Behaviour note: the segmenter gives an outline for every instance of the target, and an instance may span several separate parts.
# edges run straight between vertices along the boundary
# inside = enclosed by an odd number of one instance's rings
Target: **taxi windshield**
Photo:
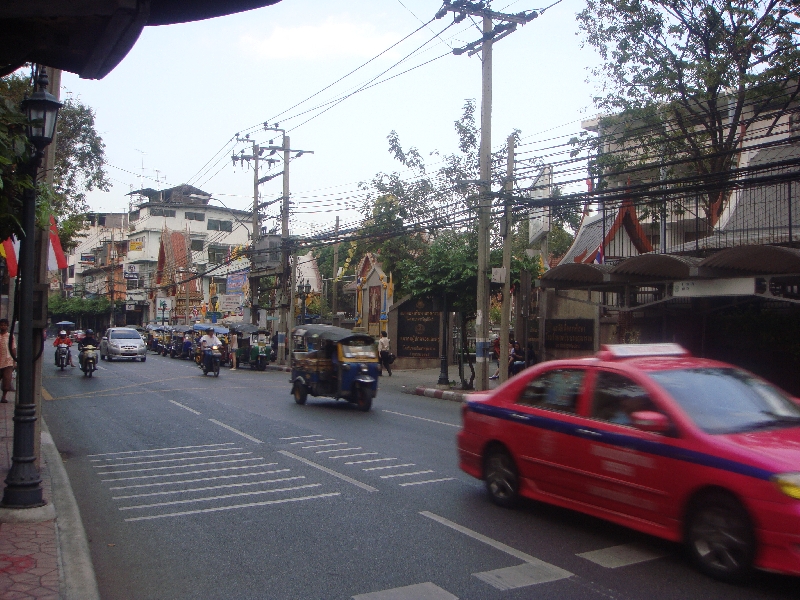
[[[702,368],[651,372],[650,376],[668,392],[694,422],[708,434],[725,434],[784,427],[800,427],[800,407],[777,388],[740,370],[731,368]]]
[[[377,358],[376,350],[374,345],[365,345],[364,340],[350,340],[342,343],[342,351],[345,358]]]

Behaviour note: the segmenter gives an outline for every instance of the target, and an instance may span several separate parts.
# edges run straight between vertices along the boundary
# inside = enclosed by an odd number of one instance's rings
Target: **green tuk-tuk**
[[[240,366],[249,365],[251,368],[263,371],[272,359],[272,350],[270,344],[269,331],[250,324],[236,324],[231,326],[231,335],[237,335],[238,339],[237,361]]]

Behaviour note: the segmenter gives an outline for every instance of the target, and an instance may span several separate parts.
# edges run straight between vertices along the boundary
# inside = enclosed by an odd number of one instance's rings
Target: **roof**
[[[187,184],[181,184],[181,185],[163,190],[155,190],[151,188],[145,188],[129,192],[128,196],[138,195],[147,197],[150,202],[157,203],[207,204],[212,196],[211,194]]]
[[[337,342],[350,338],[357,338],[370,339],[372,344],[374,340],[368,333],[355,333],[348,329],[327,325],[315,324],[297,326],[293,330],[293,335],[298,335],[316,337],[326,340]]]

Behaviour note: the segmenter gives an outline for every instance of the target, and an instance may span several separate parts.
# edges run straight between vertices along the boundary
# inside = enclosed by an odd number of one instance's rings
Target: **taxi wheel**
[[[484,472],[486,488],[493,502],[500,506],[508,508],[513,507],[518,501],[519,480],[517,470],[513,460],[506,450],[501,448],[494,448],[486,455]]]
[[[694,504],[689,513],[686,529],[686,540],[691,559],[700,570],[714,578],[724,581],[733,582],[743,580],[751,573],[756,547],[755,537],[750,519],[744,507],[732,496],[723,492],[713,492],[701,496]]]
[[[307,398],[307,391],[304,385],[299,382],[295,382],[293,389],[293,393],[296,403],[300,405],[305,405]]]

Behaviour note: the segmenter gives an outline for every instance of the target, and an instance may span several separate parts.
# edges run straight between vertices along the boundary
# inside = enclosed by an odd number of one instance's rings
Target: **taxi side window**
[[[535,407],[572,413],[576,411],[577,402],[580,394],[585,376],[585,371],[578,369],[560,369],[545,373],[529,382],[516,403]]]
[[[631,421],[630,416],[633,412],[644,411],[650,411],[659,412],[646,391],[640,386],[625,376],[615,373],[600,370],[597,377],[592,400],[591,417],[610,422],[625,425],[629,425]]]

